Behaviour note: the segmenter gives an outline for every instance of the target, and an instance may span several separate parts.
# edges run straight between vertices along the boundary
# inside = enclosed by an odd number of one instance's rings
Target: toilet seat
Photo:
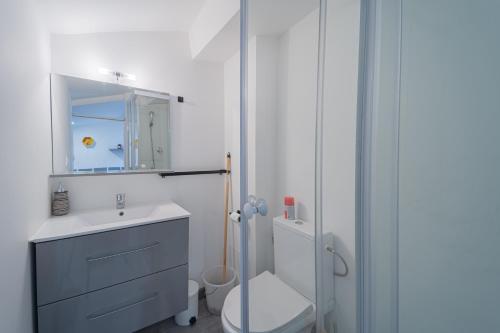
[[[251,333],[272,333],[292,331],[298,331],[314,322],[315,312],[315,308],[312,302],[283,282],[279,278],[267,271],[249,280],[249,300],[250,316],[249,320]],[[240,332],[241,325],[240,310],[240,285],[230,291],[225,300],[222,312],[222,316],[223,324],[233,332]]]

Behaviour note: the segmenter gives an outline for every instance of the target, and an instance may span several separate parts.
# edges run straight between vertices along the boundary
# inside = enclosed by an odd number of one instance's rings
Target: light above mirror
[[[118,83],[120,79],[124,79],[132,81],[136,81],[136,75],[132,74],[115,71],[105,68],[99,68],[99,70],[98,70],[100,74],[111,76],[115,78],[116,78],[117,83]]]
[[[53,175],[82,174],[100,174],[142,172],[157,170],[169,170],[171,165],[170,114],[170,94],[144,90],[117,84],[96,81],[56,74],[51,74],[51,99],[53,166]]]

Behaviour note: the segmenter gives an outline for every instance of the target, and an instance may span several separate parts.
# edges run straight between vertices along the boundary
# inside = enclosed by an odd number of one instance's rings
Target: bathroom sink
[[[79,214],[78,217],[83,223],[90,226],[94,226],[125,221],[130,220],[142,219],[146,219],[152,216],[155,211],[157,206],[149,205],[142,206],[137,206],[127,207],[123,209],[110,209],[94,211],[86,213]]]
[[[82,211],[76,211],[64,216],[51,217],[45,221],[30,241],[35,243],[61,239],[83,235],[132,227],[154,223],[181,219],[190,217],[190,213],[180,206],[173,202],[163,202],[165,203],[150,204],[128,205],[123,209],[118,209],[114,208]]]

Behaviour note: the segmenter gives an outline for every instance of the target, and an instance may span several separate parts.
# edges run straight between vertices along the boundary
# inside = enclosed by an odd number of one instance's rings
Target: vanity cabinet
[[[188,218],[161,222],[34,244],[36,300],[39,333],[65,333],[94,332],[119,333],[132,332],[167,318],[187,308],[188,282],[188,241],[189,227]]]

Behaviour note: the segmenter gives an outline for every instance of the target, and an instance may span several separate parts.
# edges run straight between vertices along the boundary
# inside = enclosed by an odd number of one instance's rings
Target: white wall
[[[239,51],[224,63],[224,120],[225,132],[224,137],[225,147],[225,151],[231,153],[232,170],[231,174],[232,184],[232,209],[240,209],[240,140],[239,133],[240,119],[239,115],[240,101],[240,70]],[[238,260],[239,256],[239,230],[238,225],[231,223],[231,237],[228,250],[230,262],[235,269],[239,270]]]
[[[225,152],[231,152],[232,158],[232,170],[234,201],[234,206],[239,208],[239,188],[240,156],[239,152],[240,146],[240,138],[239,134],[240,118],[239,116],[240,108],[240,54],[239,51],[224,63],[224,103],[225,117],[224,121],[225,127]]]
[[[31,267],[28,243],[28,239],[49,213],[49,194],[47,177],[51,170],[50,119],[49,102],[49,80],[50,62],[49,37],[39,23],[37,14],[36,1],[26,0],[7,0],[1,2],[0,19],[0,42],[2,50],[0,54],[0,99],[1,103],[0,140],[2,144],[2,154],[0,166],[0,210],[1,214],[0,253],[0,264],[2,268],[0,275],[0,332],[28,333],[33,332],[32,313]]]
[[[287,195],[291,195],[295,197],[298,218],[307,221],[314,222],[314,181],[315,159],[314,151],[315,141],[315,107],[316,103],[317,45],[318,11],[316,10],[290,28],[285,34],[280,37],[279,45],[278,85],[277,146],[276,197],[280,199],[277,203],[277,210],[282,211],[283,203],[282,198]]]
[[[134,84],[141,88],[168,92],[175,96],[184,96],[185,104],[173,102],[171,106],[172,136],[172,165],[175,170],[223,168],[224,153],[223,65],[195,62],[191,59],[188,34],[179,32],[157,32],[143,33],[128,32],[123,33],[105,33],[82,35],[53,35],[52,40],[52,70],[57,73],[99,80],[104,78],[97,72],[100,67],[136,74],[138,79]],[[157,175],[124,176],[88,177],[53,180],[53,187],[61,180],[70,191],[72,209],[79,210],[100,207],[113,207],[115,194],[119,192],[126,192],[128,204],[173,199],[193,214],[190,232],[190,277],[198,279],[203,268],[222,262],[223,190],[223,178],[217,175],[177,177],[163,180]]]
[[[265,198],[269,206],[268,216],[255,216],[255,247],[256,269],[257,274],[267,270],[274,272],[273,228],[272,227],[273,217],[281,214],[281,210],[276,207],[276,203],[281,201],[276,196],[276,188],[274,182],[277,172],[276,166],[277,158],[277,102],[278,76],[277,70],[278,58],[278,48],[277,37],[271,36],[255,36],[250,46],[255,42],[255,56],[248,59],[253,63],[249,67],[255,75],[255,81],[249,80],[249,91],[255,96],[253,106],[249,110],[249,117],[255,128],[249,134],[249,147],[254,157],[252,164],[253,174],[250,174],[250,183],[249,188],[254,188],[253,193],[259,198]]]

